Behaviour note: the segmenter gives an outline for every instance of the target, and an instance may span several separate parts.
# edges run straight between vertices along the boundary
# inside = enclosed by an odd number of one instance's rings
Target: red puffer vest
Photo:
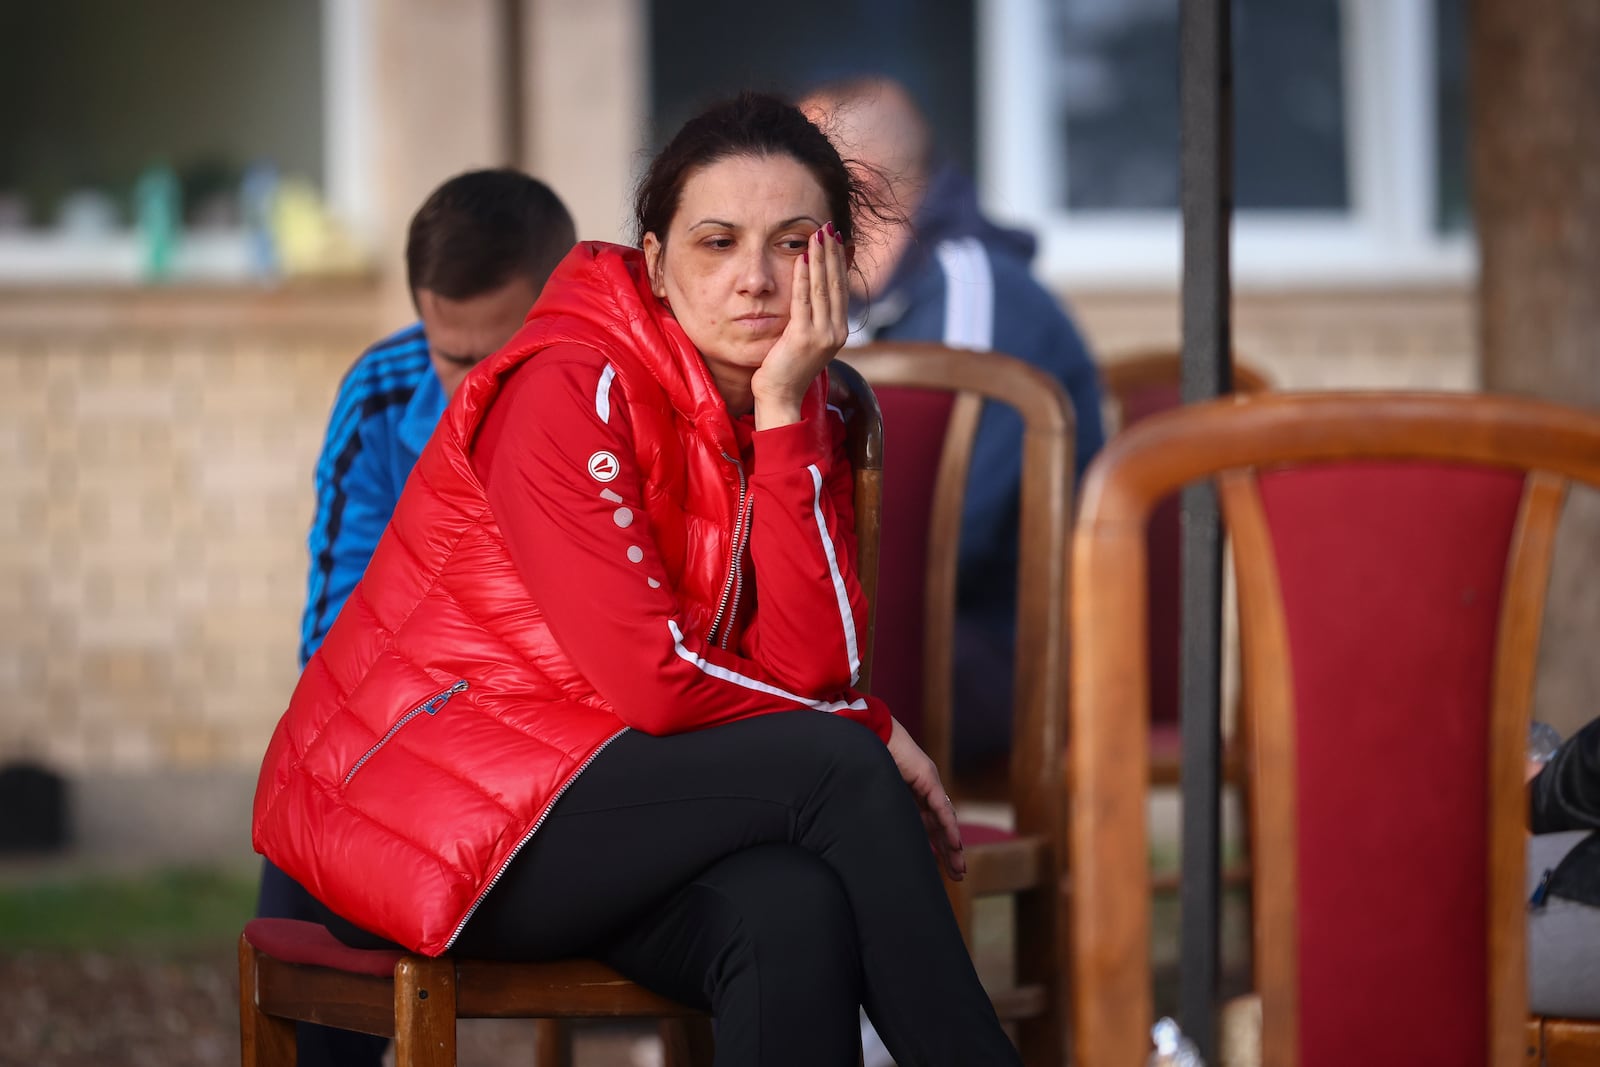
[[[335,911],[376,933],[424,954],[437,955],[452,945],[480,900],[572,780],[624,726],[564,655],[518,576],[469,459],[471,443],[506,374],[548,345],[574,342],[604,351],[628,404],[649,516],[688,625],[703,632],[714,617],[727,567],[737,503],[737,473],[723,455],[739,455],[729,417],[702,358],[648,288],[639,252],[592,242],[578,246],[555,272],[521,332],[461,385],[413,473],[367,570],[304,672],[266,752],[254,803],[254,846]]]

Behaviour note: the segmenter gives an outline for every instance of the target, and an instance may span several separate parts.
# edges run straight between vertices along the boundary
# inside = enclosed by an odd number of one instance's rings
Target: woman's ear
[[[644,235],[642,246],[646,262],[646,268],[652,292],[661,300],[666,301],[666,292],[661,270],[661,257],[663,250],[663,245],[655,233],[651,232]]]

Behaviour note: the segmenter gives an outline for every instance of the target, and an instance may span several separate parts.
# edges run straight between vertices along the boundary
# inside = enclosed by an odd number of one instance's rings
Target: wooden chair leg
[[[711,1067],[714,1056],[714,1034],[711,1020],[707,1017],[665,1018],[658,1025],[664,1051],[663,1067]]]
[[[295,1067],[297,1060],[295,1025],[291,1020],[271,1016],[262,1011],[257,1000],[257,976],[260,963],[254,947],[241,935],[238,948],[240,975],[240,1015],[241,1067]]]
[[[537,1019],[535,1023],[535,1067],[573,1067],[573,1037],[571,1025],[564,1020],[552,1019]]]
[[[433,959],[417,956],[407,956],[396,965],[394,977],[395,1043],[396,1067],[456,1067],[456,984],[454,962],[448,959]]]

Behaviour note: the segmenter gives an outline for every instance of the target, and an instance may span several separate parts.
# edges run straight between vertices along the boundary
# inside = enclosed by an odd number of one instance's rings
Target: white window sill
[[[185,234],[175,248],[171,272],[157,279],[147,277],[143,268],[143,253],[139,239],[131,232],[88,238],[45,232],[0,233],[0,285],[21,287],[35,285],[131,285],[182,283],[240,284],[261,280],[252,269],[249,241],[243,229]]]
[[[1468,236],[1406,238],[1395,235],[1386,236],[1342,222],[1248,218],[1234,221],[1230,252],[1234,285],[1241,288],[1290,290],[1390,286],[1451,287],[1470,284],[1477,274],[1476,244]],[[1041,245],[1034,264],[1036,272],[1050,284],[1069,289],[1176,289],[1181,281],[1181,228],[1175,216],[1165,221],[1131,218],[1057,221],[1035,229]]]

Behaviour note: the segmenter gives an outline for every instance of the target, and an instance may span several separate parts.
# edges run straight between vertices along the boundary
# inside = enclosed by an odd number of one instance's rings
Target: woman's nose
[[[773,263],[764,250],[751,251],[742,266],[739,282],[741,294],[764,295],[774,290],[776,276]]]

